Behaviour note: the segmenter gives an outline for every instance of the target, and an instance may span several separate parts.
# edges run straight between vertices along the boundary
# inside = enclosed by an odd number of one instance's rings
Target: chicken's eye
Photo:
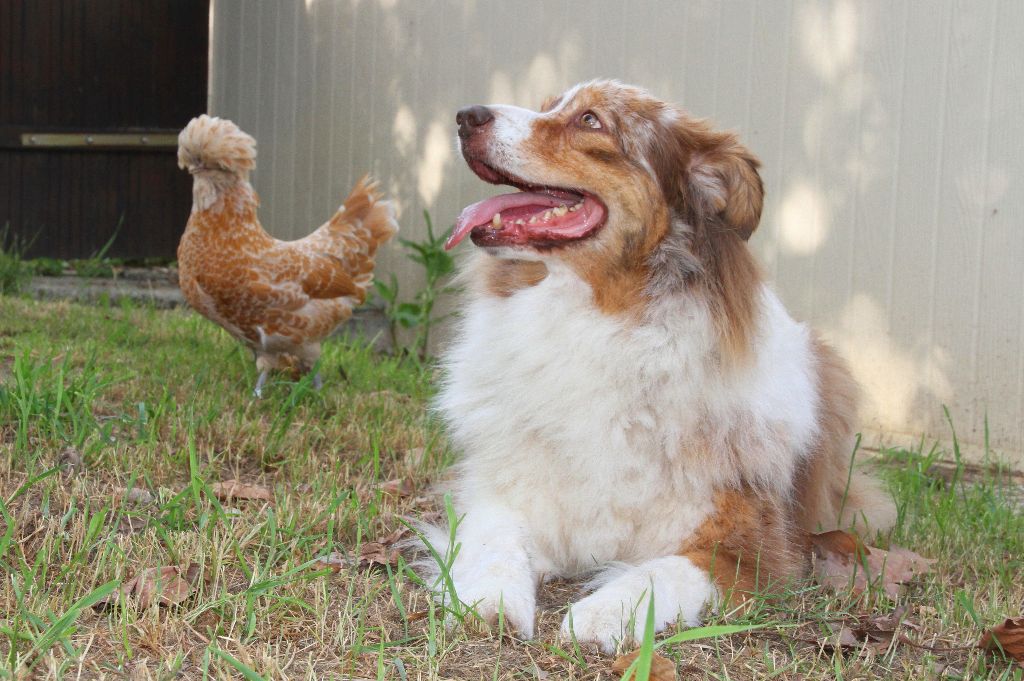
[[[587,111],[580,116],[579,120],[581,125],[584,127],[592,129],[601,129],[602,125],[600,120],[595,113],[591,111]]]

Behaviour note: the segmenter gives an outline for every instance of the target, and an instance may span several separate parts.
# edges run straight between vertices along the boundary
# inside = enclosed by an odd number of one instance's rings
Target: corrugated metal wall
[[[405,236],[420,233],[424,208],[442,225],[449,225],[462,207],[490,191],[462,165],[454,150],[454,111],[463,104],[501,101],[536,107],[542,98],[578,81],[600,76],[622,78],[738,131],[763,162],[768,196],[762,227],[752,240],[795,316],[816,324],[849,359],[867,392],[866,421],[872,429],[890,434],[948,436],[941,405],[948,404],[962,440],[980,443],[987,414],[994,445],[1009,453],[1024,450],[1024,56],[1024,2],[1017,0],[898,2],[839,0],[632,1],[316,0],[293,2],[214,0],[211,110],[235,119],[259,140],[261,157],[255,178],[269,228],[281,236],[299,236],[326,217],[358,175],[370,169],[400,201]],[[416,276],[393,250],[382,265],[401,274],[407,290],[415,289]]]

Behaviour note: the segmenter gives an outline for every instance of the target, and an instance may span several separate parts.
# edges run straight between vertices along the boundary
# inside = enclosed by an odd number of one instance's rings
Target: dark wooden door
[[[107,255],[130,258],[172,256],[191,207],[191,177],[176,167],[175,135],[192,117],[206,110],[209,0],[0,0],[0,228],[5,224],[22,239],[35,239],[30,254],[64,258],[90,257],[118,232]]]

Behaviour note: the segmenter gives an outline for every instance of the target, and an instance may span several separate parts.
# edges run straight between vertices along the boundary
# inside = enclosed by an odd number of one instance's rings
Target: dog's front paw
[[[536,605],[535,585],[528,578],[524,579],[522,575],[509,574],[496,564],[471,580],[456,580],[455,585],[459,600],[474,612],[491,627],[497,627],[500,615],[504,620],[504,630],[514,629],[524,641],[533,637]]]
[[[683,556],[670,556],[648,561],[639,566],[624,570],[591,594],[572,605],[562,625],[561,634],[563,640],[570,640],[573,635],[580,644],[597,646],[603,653],[614,654],[617,643],[640,639],[643,634],[653,590],[655,632],[661,632],[680,619],[691,627],[699,624],[701,611],[706,604],[715,602],[717,594],[706,573]]]
[[[642,631],[646,609],[624,601],[619,593],[609,593],[602,589],[584,598],[572,605],[562,624],[560,634],[563,641],[570,641],[574,635],[577,642],[584,646],[598,648],[602,653],[613,654],[619,642],[633,639],[635,631]],[[631,622],[639,622],[639,628],[630,626]],[[665,629],[664,622],[657,630]]]

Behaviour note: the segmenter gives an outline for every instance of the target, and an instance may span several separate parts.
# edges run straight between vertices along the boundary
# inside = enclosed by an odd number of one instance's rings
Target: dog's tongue
[[[457,245],[476,227],[491,223],[495,215],[502,213],[526,216],[561,206],[571,205],[574,201],[571,194],[533,192],[515,192],[489,198],[466,207],[457,220],[453,232],[445,244],[445,250],[449,250]]]

